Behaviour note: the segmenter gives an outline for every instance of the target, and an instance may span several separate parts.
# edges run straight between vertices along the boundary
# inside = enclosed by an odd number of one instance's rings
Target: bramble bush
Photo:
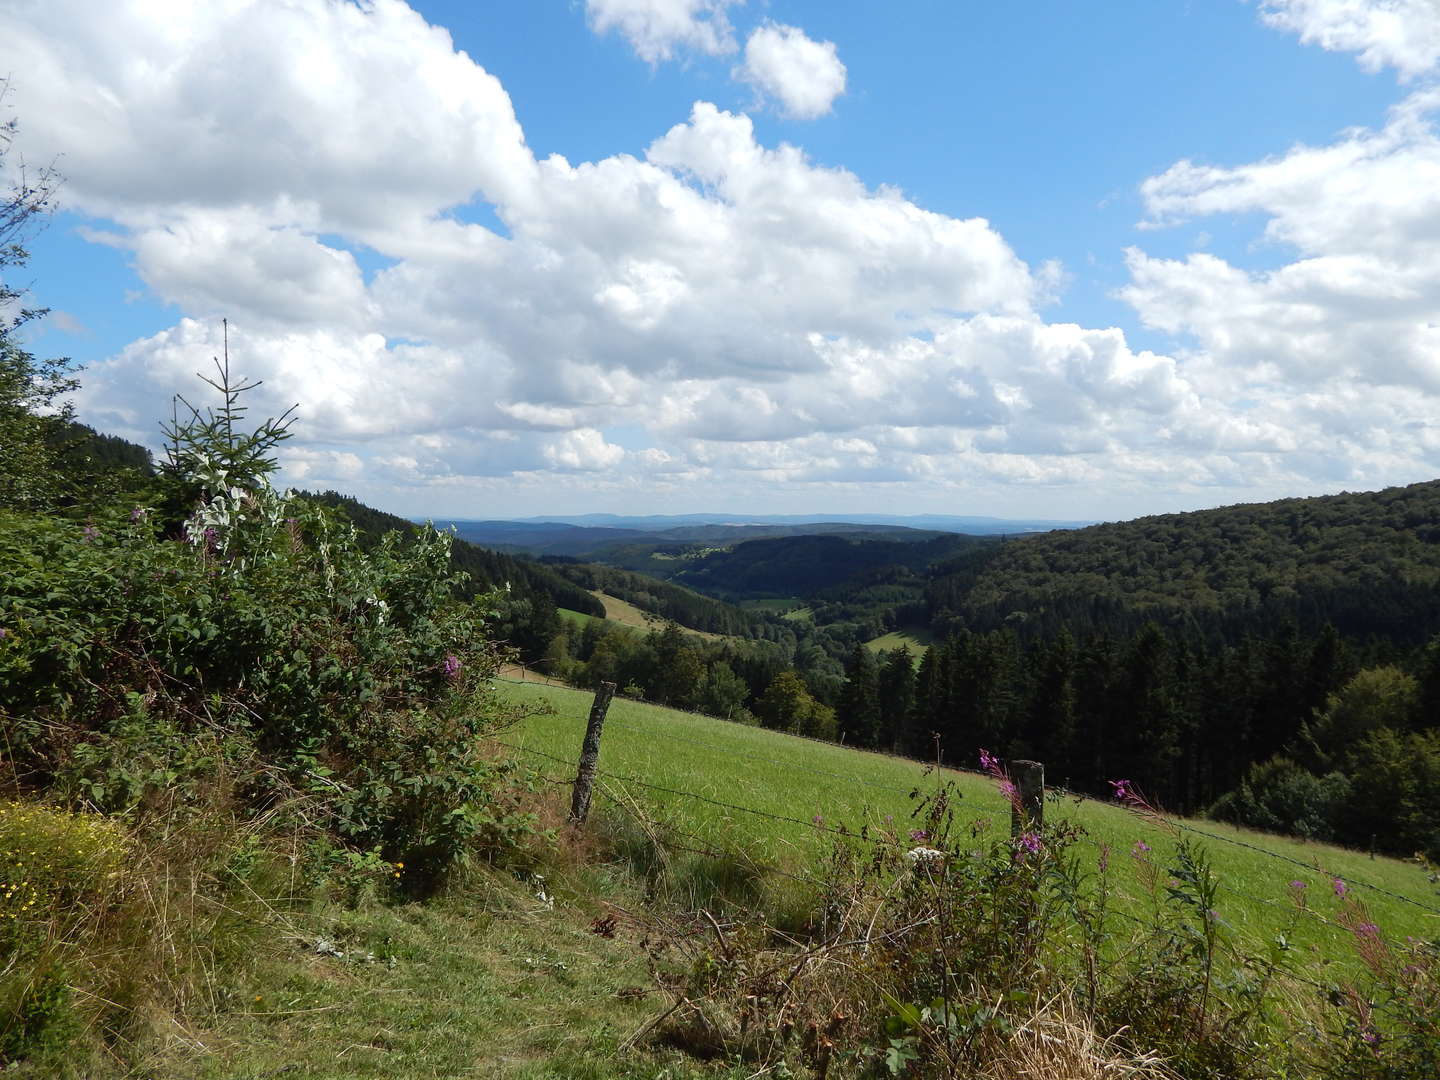
[[[59,1068],[71,1046],[113,1046],[138,1034],[147,1013],[215,1007],[216,966],[247,964],[256,929],[274,914],[263,897],[341,896],[346,902],[430,893],[466,855],[509,857],[534,832],[526,792],[511,766],[488,759],[481,739],[503,721],[490,685],[500,659],[485,626],[493,598],[466,601],[450,564],[450,536],[428,529],[366,545],[337,513],[270,486],[275,447],[289,435],[289,415],[246,429],[241,395],[250,388],[217,360],[220,405],[171,421],[169,452],[153,499],[116,505],[98,493],[85,505],[0,507],[0,793],[22,799],[0,809],[0,1065],[23,1060]]]
[[[222,395],[222,407],[172,422],[161,506],[99,507],[84,521],[0,511],[0,711],[11,734],[5,752],[11,783],[30,790],[58,790],[100,810],[138,812],[155,794],[202,781],[213,762],[197,754],[194,732],[221,731],[225,754],[257,754],[270,771],[255,792],[282,780],[315,794],[335,834],[407,862],[419,882],[432,882],[471,840],[506,843],[523,824],[492,804],[500,781],[475,744],[497,717],[486,690],[497,660],[484,629],[485,605],[457,601],[460,577],[449,572],[449,536],[430,529],[363,548],[353,528],[322,507],[277,491],[268,484],[274,446],[289,435],[285,418],[243,432],[242,391],[223,364],[213,385]]]

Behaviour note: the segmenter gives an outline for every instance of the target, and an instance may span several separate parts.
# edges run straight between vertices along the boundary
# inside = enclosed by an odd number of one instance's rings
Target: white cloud
[[[835,99],[845,92],[847,73],[833,42],[815,42],[797,27],[770,23],[756,29],[747,40],[743,63],[734,73],[736,78],[751,85],[762,94],[779,102],[784,113],[796,119],[813,119],[830,112]]]
[[[1440,329],[1434,321],[1440,306],[1440,141],[1432,120],[1440,104],[1440,91],[1417,93],[1393,110],[1388,125],[1379,131],[1355,130],[1326,147],[1297,147],[1281,157],[1235,168],[1201,167],[1183,161],[1141,186],[1147,209],[1157,223],[1176,223],[1204,215],[1258,212],[1268,217],[1264,235],[1279,248],[1291,248],[1301,257],[1267,272],[1246,271],[1210,254],[1193,254],[1183,260],[1153,259],[1136,249],[1129,253],[1132,282],[1123,293],[1150,326],[1193,335],[1216,362],[1231,368],[1269,371],[1272,378],[1308,385],[1338,378],[1440,393]]]
[[[586,9],[592,29],[601,34],[616,30],[625,37],[640,58],[652,64],[673,59],[682,48],[713,56],[726,55],[735,51],[736,45],[732,29],[726,15],[726,9],[740,0],[586,0]]]
[[[1440,10],[1434,0],[1261,0],[1261,18],[1269,25],[1299,34],[1303,43],[1316,44],[1327,50],[1359,53],[1360,64],[1369,72],[1393,66],[1404,81],[1434,72],[1440,65]]]
[[[286,467],[309,487],[338,486],[405,513],[492,514],[535,505],[825,508],[882,489],[916,507],[1028,512],[1013,489],[1040,489],[1052,514],[1094,515],[1094,498],[1143,506],[1160,492],[1224,489],[1227,499],[1407,478],[1440,457],[1424,310],[1435,311],[1435,156],[1429,99],[1417,94],[1384,128],[1235,170],[1178,164],[1144,189],[1155,224],[1250,209],[1269,214],[1271,240],[1302,252],[1293,267],[1258,276],[1206,255],[1166,261],[1135,253],[1130,298],[1149,324],[1194,337],[1195,349],[1174,357],[1134,348],[1121,330],[1046,323],[1038,310],[1063,276],[1058,266],[1028,267],[986,219],[945,216],[786,145],[762,145],[749,118],[701,101],[642,153],[581,162],[533,157],[501,84],[398,0],[365,5],[217,0],[158,18],[139,0],[100,7],[78,0],[0,6],[0,39],[11,43],[32,159],[64,154],[67,202],[103,221],[95,235],[126,250],[154,296],[181,309],[179,321],[86,371],[81,413],[102,427],[150,440],[173,392],[198,390],[193,374],[221,350],[218,316],[229,316],[234,370],[266,380],[253,402],[254,416],[302,405]],[[634,5],[633,10],[682,12],[718,28],[724,5]],[[474,202],[493,205],[505,235],[465,221]],[[1365,389],[1397,418],[1385,435]]]
[[[1298,146],[1275,158],[1230,168],[1180,162],[1141,185],[1152,228],[1212,215],[1262,214],[1268,252],[1282,257],[1273,269],[1246,269],[1210,252],[1158,259],[1135,247],[1126,254],[1132,280],[1121,293],[1147,325],[1192,339],[1196,349],[1183,357],[1184,369],[1202,398],[1235,403],[1215,420],[1216,437],[1254,448],[1269,469],[1287,468],[1326,485],[1372,486],[1430,477],[1440,470],[1440,273],[1440,139],[1434,126],[1440,93],[1432,89],[1414,93],[1394,108],[1382,129],[1352,129],[1324,147]]]
[[[625,456],[625,449],[607,442],[599,431],[591,428],[580,428],[564,434],[549,442],[544,449],[545,458],[557,467],[570,470],[585,471],[603,470],[617,465]]]

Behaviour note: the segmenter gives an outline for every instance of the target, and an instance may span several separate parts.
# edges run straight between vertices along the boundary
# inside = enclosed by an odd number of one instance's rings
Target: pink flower
[[[1151,851],[1151,847],[1142,840],[1137,840],[1132,848],[1132,857],[1139,859],[1145,858],[1146,854]]]
[[[443,662],[442,667],[444,675],[449,679],[453,679],[457,677],[462,667],[462,663],[456,655],[448,653]]]
[[[1341,878],[1335,878],[1332,883],[1336,897],[1343,897],[1347,895],[1348,888]]]
[[[1022,849],[1031,854],[1037,854],[1041,851],[1042,843],[1040,836],[1036,833],[1032,832],[1026,832],[1016,839],[1017,850]]]
[[[909,837],[913,842],[919,843],[929,839],[929,834],[926,830],[920,829],[915,829],[910,832]]]

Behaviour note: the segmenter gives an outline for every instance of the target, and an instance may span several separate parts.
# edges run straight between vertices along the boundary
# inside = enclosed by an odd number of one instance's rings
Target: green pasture
[[[866,647],[876,652],[891,651],[907,646],[918,660],[934,643],[933,637],[927,629],[915,627],[893,631],[865,643]]]
[[[584,613],[564,608],[556,608],[561,619],[582,629],[590,622],[606,624],[608,620]]]
[[[1009,832],[1009,806],[991,779],[977,774],[934,770],[908,759],[857,750],[617,698],[611,706],[601,747],[597,805],[610,817],[628,817],[638,810],[681,831],[679,843],[738,853],[761,864],[802,875],[814,870],[837,837],[815,825],[891,834],[908,847],[919,796],[952,781],[961,797],[955,804],[960,828]],[[1150,904],[1162,903],[1178,836],[1202,844],[1223,884],[1218,914],[1239,940],[1258,950],[1283,937],[1316,978],[1328,962],[1353,963],[1353,934],[1334,922],[1341,909],[1333,881],[1338,876],[1388,937],[1440,937],[1440,893],[1417,865],[1319,844],[1249,832],[1209,821],[1156,821],[1114,804],[1051,795],[1047,801],[1047,821],[1067,819],[1083,827],[1080,856],[1094,867],[1106,850],[1118,904],[1143,919]],[[512,703],[553,709],[527,717],[501,738],[524,751],[518,755],[553,780],[572,780],[592,695],[571,689],[501,683],[502,696]],[[1429,911],[1365,887],[1366,882],[1425,906]],[[1221,839],[1184,832],[1196,828]],[[1291,898],[1303,892],[1303,908]]]

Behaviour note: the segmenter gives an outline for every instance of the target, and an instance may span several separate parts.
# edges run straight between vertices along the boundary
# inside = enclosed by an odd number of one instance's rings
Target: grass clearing
[[[665,621],[663,617],[645,611],[623,600],[599,591],[591,591],[593,595],[603,603],[606,613],[606,620],[628,627],[647,631],[654,627],[663,625]],[[687,634],[709,640],[725,640],[725,635],[690,628],[681,626],[682,630]]]
[[[606,624],[608,620],[603,618],[565,608],[556,608],[562,621],[569,623],[583,630],[590,623]]]
[[[713,800],[708,802],[606,777],[597,791],[608,814],[628,803],[714,847],[796,874],[815,871],[835,837],[812,824],[895,831],[905,841],[916,804],[911,791],[934,791],[940,778],[954,782],[961,796],[955,811],[962,824],[1008,830],[1009,806],[988,777],[946,770],[939,776],[918,762],[829,744],[617,698],[612,704],[602,746],[600,770]],[[1237,936],[1258,950],[1282,935],[1322,975],[1327,965],[1354,963],[1353,934],[1332,920],[1337,907],[1333,878],[1341,877],[1387,935],[1433,938],[1440,933],[1440,915],[1360,886],[1365,882],[1438,911],[1440,896],[1419,866],[1340,848],[1250,832],[1215,822],[1176,820],[1225,840],[1185,834],[1202,843],[1223,884],[1221,917]],[[1047,809],[1050,819],[1069,818],[1087,830],[1082,848],[1096,861],[1106,848],[1112,866],[1134,866],[1136,872],[1118,875],[1128,883],[1128,905],[1140,916],[1148,904],[1162,902],[1175,836],[1157,823],[1113,804],[1051,795]],[[503,684],[502,696],[515,703],[551,703],[555,712],[532,716],[504,737],[507,742],[561,759],[557,762],[522,754],[550,779],[571,780],[592,696],[587,692],[529,685]],[[1306,896],[1303,911],[1290,897],[1299,890]],[[1223,841],[1238,840],[1260,851]],[[742,806],[753,814],[718,805]]]
[[[244,1002],[202,1029],[170,1032],[138,1074],[160,1078],[211,1080],[280,1076],[333,1080],[400,1077],[505,1077],[519,1080],[688,1078],[727,1076],[666,1051],[617,1054],[618,1045],[645,1022],[655,1010],[643,956],[623,935],[611,940],[591,932],[584,912],[546,905],[534,896],[534,887],[488,871],[483,882],[432,904],[323,909],[296,922],[297,930],[269,950],[242,991]]]
[[[866,647],[875,652],[892,651],[907,646],[918,659],[923,656],[934,643],[934,638],[928,629],[921,627],[910,627],[888,633],[865,643]]]

